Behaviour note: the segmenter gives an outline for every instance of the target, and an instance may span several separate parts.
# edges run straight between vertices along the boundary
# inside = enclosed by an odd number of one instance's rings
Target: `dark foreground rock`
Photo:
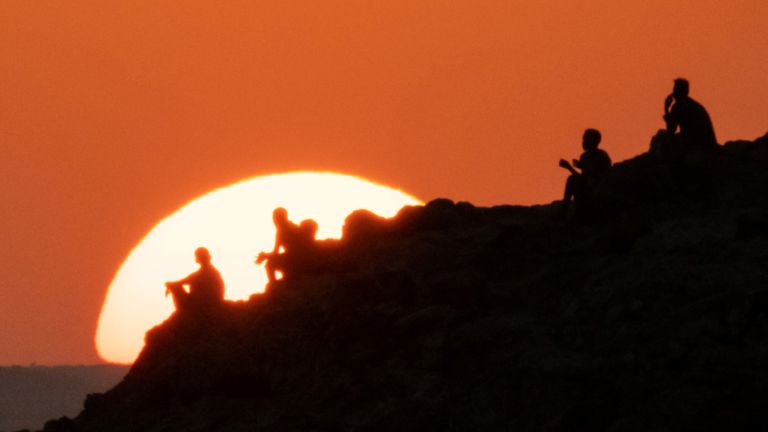
[[[217,316],[205,321],[176,316],[148,332],[146,347],[124,381],[107,393],[89,396],[79,417],[49,422],[45,431],[421,431],[425,430],[614,431],[768,430],[768,192],[768,137],[756,141],[729,143],[706,169],[706,178],[678,174],[701,171],[701,162],[670,162],[644,155],[617,165],[596,199],[600,222],[584,225],[561,222],[557,206],[478,208],[466,203],[436,200],[423,207],[404,208],[394,220],[385,221],[364,212],[351,215],[338,251],[328,250],[327,269],[282,283],[247,302],[231,303]]]

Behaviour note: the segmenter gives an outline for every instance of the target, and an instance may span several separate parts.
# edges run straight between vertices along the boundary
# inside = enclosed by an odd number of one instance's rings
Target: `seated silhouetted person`
[[[177,311],[184,313],[203,313],[214,309],[224,302],[224,283],[218,270],[212,265],[209,251],[203,247],[195,249],[195,261],[200,265],[199,269],[181,280],[166,283],[166,296],[171,293]],[[185,291],[185,286],[189,288]]]
[[[312,219],[304,219],[299,225],[299,247],[302,252],[307,251],[313,251],[316,247],[316,237],[319,227],[316,221]]]
[[[284,276],[292,261],[299,255],[307,242],[303,237],[302,231],[298,225],[288,219],[288,214],[286,208],[278,207],[273,212],[273,221],[276,229],[275,242],[272,252],[261,252],[256,259],[257,264],[265,263],[265,267],[269,282],[270,284],[276,280],[276,272],[280,271]]]
[[[711,119],[707,111],[700,103],[689,97],[689,82],[681,77],[674,81],[673,92],[664,101],[664,119],[666,123],[667,132],[673,135],[679,129],[679,137],[685,150],[709,150],[717,147],[717,141]]]
[[[559,163],[560,167],[567,169],[572,174],[567,178],[563,201],[563,214],[567,215],[572,202],[575,208],[575,213],[583,217],[584,211],[592,197],[593,191],[599,181],[611,168],[611,160],[608,154],[603,150],[598,148],[601,140],[601,133],[595,129],[588,129],[583,133],[582,146],[584,150],[579,159],[574,159],[572,164],[562,158]]]
[[[317,241],[316,236],[319,228],[317,222],[311,219],[305,219],[299,225],[299,237],[296,249],[288,256],[282,271],[284,274],[288,272],[293,274],[306,273],[318,270],[321,266],[323,259],[320,242]]]

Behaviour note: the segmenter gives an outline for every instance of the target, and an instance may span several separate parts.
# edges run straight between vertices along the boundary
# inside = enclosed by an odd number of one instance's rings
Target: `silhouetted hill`
[[[128,370],[128,366],[108,365],[93,365],[89,366],[32,366],[26,367],[20,366],[0,367],[0,430],[9,431],[27,428],[40,428],[49,418],[65,415],[76,415],[82,408],[82,401],[88,393],[105,391],[119,382]]]
[[[190,321],[176,315],[147,333],[146,347],[124,381],[105,394],[89,396],[79,417],[49,423],[46,431],[102,431],[338,431],[506,430],[523,431],[644,431],[761,430],[767,429],[768,377],[765,366],[768,359],[768,135],[756,141],[728,143],[714,161],[667,159],[645,154],[616,165],[608,182],[596,193],[602,221],[589,225],[562,222],[556,205],[481,207],[439,199],[421,207],[407,207],[389,222],[362,211],[348,217],[340,252],[332,259],[334,269],[302,277],[227,308],[215,321]]]

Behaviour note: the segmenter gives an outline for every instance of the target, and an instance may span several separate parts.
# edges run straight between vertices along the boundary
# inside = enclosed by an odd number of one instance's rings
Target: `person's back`
[[[209,262],[200,266],[200,269],[193,274],[189,284],[190,288],[189,291],[190,299],[194,302],[203,305],[217,304],[223,302],[224,298],[224,282],[218,270]]]
[[[709,148],[717,146],[717,141],[712,122],[710,117],[705,108],[699,103],[691,98],[683,98],[673,105],[670,113],[672,118],[679,126],[681,136],[686,143],[691,146],[701,148]]]
[[[311,219],[305,219],[299,225],[299,235],[297,243],[297,252],[304,254],[312,254],[316,253],[317,245],[316,234],[317,236],[318,226],[317,222]]]
[[[579,166],[583,175],[591,180],[596,180],[604,176],[611,169],[612,162],[607,152],[601,149],[595,147],[583,152],[579,160]]]
[[[673,134],[679,126],[680,136],[687,147],[695,149],[711,149],[718,145],[712,121],[707,111],[703,105],[688,96],[689,86],[687,80],[677,79],[672,93],[665,102],[665,114],[664,118],[667,124],[667,130]]]

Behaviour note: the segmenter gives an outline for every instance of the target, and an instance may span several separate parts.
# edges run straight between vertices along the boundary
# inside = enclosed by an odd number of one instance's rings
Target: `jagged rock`
[[[349,215],[343,238],[332,251],[336,265],[271,286],[266,294],[230,305],[208,322],[174,316],[148,333],[145,348],[124,381],[104,395],[91,396],[77,419],[49,422],[45,431],[205,431],[458,430],[582,431],[759,430],[768,428],[763,409],[768,401],[768,376],[764,371],[768,350],[768,240],[766,218],[768,211],[768,135],[753,142],[733,142],[722,147],[706,178],[681,176],[670,162],[647,153],[619,164],[596,193],[601,210],[593,224],[579,225],[560,220],[555,206],[481,208],[444,199],[404,209],[390,221],[363,211]]]

